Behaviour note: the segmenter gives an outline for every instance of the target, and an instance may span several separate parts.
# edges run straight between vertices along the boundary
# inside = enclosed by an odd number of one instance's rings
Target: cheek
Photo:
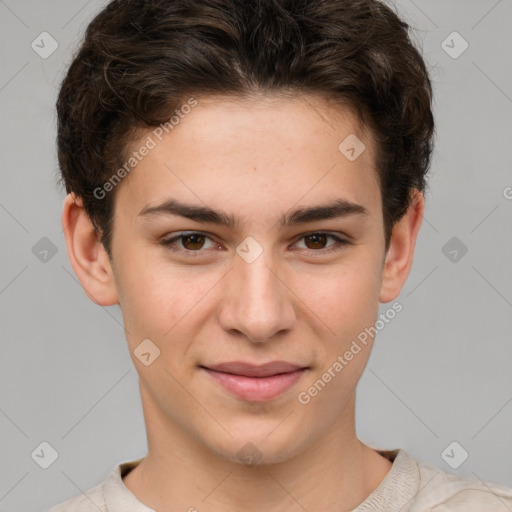
[[[136,331],[146,337],[146,331],[155,334],[163,329],[165,324],[169,330],[173,318],[168,315],[173,310],[172,305],[176,301],[172,294],[172,289],[168,289],[164,280],[158,279],[158,275],[153,271],[149,270],[148,266],[138,267],[134,265],[131,272],[129,266],[125,269],[121,297],[126,324],[130,331]]]
[[[194,318],[199,310],[197,306],[205,303],[208,292],[219,281],[219,276],[211,272],[200,273],[198,269],[182,268],[170,263],[163,257],[149,261],[149,259],[135,256],[119,269],[120,281],[120,300],[129,343],[132,348],[146,338],[153,339],[163,349],[172,344],[174,350],[178,349],[178,334],[185,332],[192,335],[195,327]]]
[[[310,282],[301,294],[310,309],[323,320],[339,338],[346,339],[346,336],[375,322],[375,318],[378,314],[380,283],[380,275],[376,261],[361,252],[353,257],[352,260],[331,268],[310,278],[303,276],[303,282]]]
[[[368,361],[372,346],[372,340],[364,330],[374,325],[378,315],[379,274],[372,271],[371,266],[362,265],[357,273],[354,267],[346,267],[329,280],[325,279],[315,293],[310,295],[308,305],[316,307],[315,311],[329,328],[325,337],[318,345],[319,355],[319,365],[303,389],[299,402],[314,411],[313,417],[321,416],[334,421],[335,417],[345,406],[352,395]]]

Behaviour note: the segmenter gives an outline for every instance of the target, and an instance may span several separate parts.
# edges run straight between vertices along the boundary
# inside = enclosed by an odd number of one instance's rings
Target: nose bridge
[[[251,341],[260,342],[266,341],[280,331],[292,328],[294,312],[286,286],[280,280],[279,273],[270,251],[263,251],[255,260],[245,259],[243,255],[235,258],[233,271],[228,275],[233,293],[223,301],[220,320],[223,328],[228,331],[235,330],[245,334]]]

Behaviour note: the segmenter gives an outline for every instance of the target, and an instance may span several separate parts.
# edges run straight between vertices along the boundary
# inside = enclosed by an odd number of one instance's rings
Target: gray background
[[[512,487],[512,231],[512,180],[512,0],[399,1],[399,11],[417,28],[415,35],[432,70],[436,98],[437,140],[424,219],[412,272],[399,299],[404,309],[379,335],[367,369],[360,383],[356,425],[362,440],[377,448],[403,447],[413,456],[454,474],[467,475]],[[2,230],[0,285],[1,356],[0,361],[0,509],[38,511],[101,482],[116,463],[143,456],[147,448],[136,374],[127,351],[119,307],[101,308],[87,298],[68,261],[60,219],[64,191],[56,188],[55,111],[57,88],[73,51],[89,20],[106,2],[0,0],[0,50],[1,164],[0,215]],[[42,469],[30,455],[45,440],[58,451],[58,459],[47,469]],[[444,51],[441,43],[455,30],[469,43],[469,48],[455,60]],[[470,454],[467,460],[455,470],[448,466],[441,454],[455,440]],[[44,60],[30,46],[44,30],[58,42],[57,50]],[[51,240],[58,252],[36,257],[43,236]],[[457,260],[444,245],[455,235]],[[461,48],[459,39],[447,39],[454,52]],[[454,461],[463,453],[458,446],[451,455]],[[469,250],[462,257],[461,243]]]

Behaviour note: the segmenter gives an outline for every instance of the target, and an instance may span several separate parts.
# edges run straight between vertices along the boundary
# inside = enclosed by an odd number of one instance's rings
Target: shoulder
[[[105,503],[103,489],[104,484],[102,483],[78,495],[72,497],[54,506],[46,511],[44,512],[108,512]]]
[[[426,511],[437,512],[485,512],[489,511],[498,512],[512,512],[512,489],[472,477],[452,475],[439,468],[434,467],[422,462],[417,462],[420,475],[420,487],[410,512],[422,512]]]
[[[126,474],[139,464],[142,458],[121,462],[114,467],[112,469],[105,480],[91,488],[60,503],[44,511],[45,512],[108,512],[114,509],[123,511],[127,510],[144,512],[155,512],[150,509],[139,502],[136,498],[125,486],[122,479]]]

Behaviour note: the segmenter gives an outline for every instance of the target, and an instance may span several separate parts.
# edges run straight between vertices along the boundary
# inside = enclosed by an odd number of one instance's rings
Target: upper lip
[[[274,361],[266,363],[262,365],[256,365],[239,361],[235,361],[231,362],[227,362],[207,367],[203,366],[205,368],[220,372],[250,377],[266,377],[285,373],[289,373],[306,368],[298,365],[283,361]]]

